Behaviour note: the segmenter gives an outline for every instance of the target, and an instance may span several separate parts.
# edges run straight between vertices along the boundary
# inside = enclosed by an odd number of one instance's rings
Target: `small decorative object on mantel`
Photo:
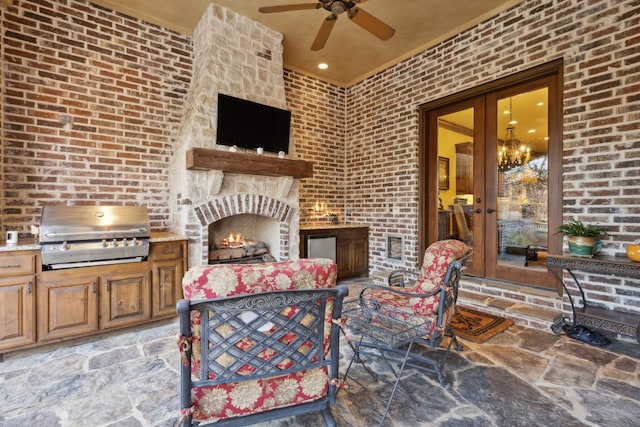
[[[568,236],[568,244],[570,253],[575,256],[586,257],[593,257],[602,247],[601,237],[608,235],[606,229],[591,225],[586,225],[579,220],[575,219],[571,219],[566,223],[558,227],[556,233]]]
[[[629,259],[636,262],[640,262],[640,239],[637,240],[636,240],[631,244],[629,244],[626,248],[626,254]]]

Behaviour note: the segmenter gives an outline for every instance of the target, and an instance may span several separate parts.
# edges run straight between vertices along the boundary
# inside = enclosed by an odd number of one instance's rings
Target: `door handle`
[[[487,213],[494,213],[496,210],[492,208],[488,208],[487,211]]]
[[[479,208],[478,207],[475,211],[476,214],[481,214],[482,210]]]

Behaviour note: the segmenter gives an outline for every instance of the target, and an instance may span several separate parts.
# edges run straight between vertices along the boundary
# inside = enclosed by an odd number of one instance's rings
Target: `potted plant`
[[[566,223],[558,227],[557,232],[568,237],[568,242],[569,250],[572,255],[591,257],[601,249],[602,245],[600,238],[609,234],[603,228],[592,225],[585,225],[582,221],[575,219],[571,219]]]

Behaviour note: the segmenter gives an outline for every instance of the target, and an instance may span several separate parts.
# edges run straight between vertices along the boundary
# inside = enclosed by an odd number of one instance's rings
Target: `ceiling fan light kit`
[[[323,9],[331,13],[323,22],[311,46],[312,51],[321,50],[325,45],[337,20],[338,16],[346,12],[350,20],[381,40],[388,40],[394,35],[395,30],[391,27],[355,5],[363,2],[367,0],[321,0],[320,2],[314,3],[295,4],[263,7],[259,8],[259,12],[264,13],[274,13],[313,9]]]

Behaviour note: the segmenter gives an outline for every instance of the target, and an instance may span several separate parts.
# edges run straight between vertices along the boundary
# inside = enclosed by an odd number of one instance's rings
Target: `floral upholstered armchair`
[[[461,349],[451,325],[452,319],[455,314],[459,280],[466,260],[472,256],[472,250],[464,243],[457,240],[443,240],[434,243],[426,249],[418,279],[410,283],[406,281],[406,272],[398,270],[391,272],[388,276],[388,286],[371,285],[362,288],[359,298],[360,306],[371,310],[375,310],[388,317],[393,316],[408,324],[420,324],[425,334],[414,341],[427,347],[431,350],[439,347],[445,336],[449,336],[450,340],[444,353],[437,357],[430,357],[428,352],[413,352],[411,356],[413,362],[419,366],[431,367],[443,387],[448,387],[443,375],[443,371],[450,348],[455,344],[457,350]]]
[[[181,426],[213,422],[217,425],[245,425],[320,410],[327,425],[336,425],[329,408],[335,401],[339,356],[339,321],[343,297],[349,292],[345,286],[335,287],[337,267],[330,259],[302,259],[297,261],[254,264],[224,264],[194,267],[186,273],[182,284],[185,299],[178,302],[177,308],[180,319],[179,345],[183,364],[181,371]]]

